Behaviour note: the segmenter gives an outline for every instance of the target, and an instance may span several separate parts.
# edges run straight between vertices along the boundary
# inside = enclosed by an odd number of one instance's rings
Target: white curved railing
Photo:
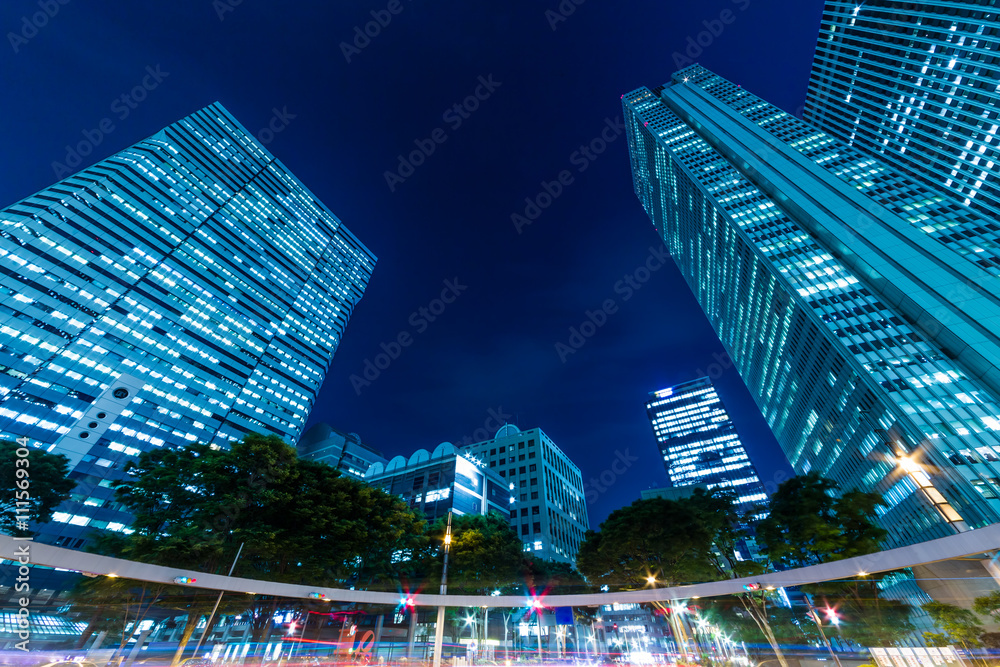
[[[615,603],[664,601],[718,596],[745,592],[744,585],[754,583],[767,587],[786,587],[823,581],[854,578],[859,575],[885,571],[989,552],[1000,548],[1000,523],[914,545],[897,548],[864,556],[753,577],[671,587],[620,592],[545,596],[545,606],[591,606]],[[310,598],[312,593],[322,593],[329,601],[398,605],[400,593],[352,590],[273,582],[212,574],[136,562],[61,548],[0,535],[0,558],[23,562],[101,575],[112,575],[149,582],[172,583],[176,577],[191,577],[197,580],[190,587],[230,592],[263,594],[291,598]],[[489,607],[519,607],[525,604],[524,596],[445,595],[414,593],[409,595],[416,606]],[[26,559],[23,550],[26,546],[29,550]]]

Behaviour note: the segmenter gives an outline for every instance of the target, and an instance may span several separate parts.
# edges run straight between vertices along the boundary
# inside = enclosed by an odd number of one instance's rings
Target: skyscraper
[[[514,500],[510,516],[510,523],[524,544],[525,550],[542,559],[573,563],[589,524],[582,476],[579,469],[559,447],[539,427],[523,431],[514,425],[506,424],[499,429],[493,439],[469,445],[465,450],[504,478],[511,487],[510,493]]]
[[[0,433],[7,437],[27,436],[35,445],[69,456],[78,488],[43,532],[43,539],[78,547],[87,528],[123,529],[128,516],[118,511],[109,485],[127,461],[146,449],[178,446],[197,441],[222,447],[250,432],[274,433],[294,443],[303,427],[350,316],[374,268],[375,258],[309,191],[219,104],[210,105],[140,142],[0,211]]]
[[[665,86],[639,89],[623,96],[635,191],[797,473],[816,470],[848,488],[876,489],[887,499],[880,520],[890,532],[889,544],[910,543],[1000,521],[1000,285],[1000,260],[992,260],[1000,226],[784,112],[698,65],[677,72]]]
[[[831,135],[874,156],[884,158],[921,183],[951,194],[955,199],[990,217],[1000,216],[1000,146],[997,135],[1000,100],[1000,30],[996,26],[998,10],[994,3],[976,3],[965,0],[942,0],[931,3],[904,2],[897,0],[826,0],[803,118]]]
[[[767,496],[757,473],[740,439],[733,422],[717,394],[710,378],[704,377],[651,393],[646,408],[671,486],[675,488],[701,484],[706,488],[730,488],[736,495],[737,511],[744,512],[765,501]]]

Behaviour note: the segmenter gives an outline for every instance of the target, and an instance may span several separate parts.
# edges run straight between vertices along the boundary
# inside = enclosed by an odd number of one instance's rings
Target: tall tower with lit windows
[[[121,477],[124,464],[143,450],[202,442],[224,447],[249,432],[274,433],[293,443],[300,434],[355,305],[361,299],[376,259],[323,204],[220,105],[212,104],[140,142],[0,211],[0,432],[5,438],[28,437],[33,445],[68,456],[78,487],[41,533],[42,540],[79,548],[89,528],[122,530],[129,519],[114,503],[110,482]]]
[[[1000,225],[768,103],[698,65],[676,72],[667,85],[628,92],[623,98],[635,192],[729,354],[796,472],[818,471],[843,487],[878,490],[887,500],[879,515],[890,545],[913,543],[1000,521],[1000,265],[982,262],[1000,245]]]
[[[826,0],[804,111],[805,120],[848,144],[892,164],[917,181],[941,191],[990,218],[1000,217],[1000,142],[997,135],[1000,112],[1000,28],[995,27],[999,14],[994,2],[977,3],[966,0],[939,0],[930,4],[896,0]],[[1000,261],[995,251],[975,257],[980,264],[996,266]],[[945,223],[928,219],[925,224],[932,226]]]
[[[717,393],[710,378],[704,377],[650,393],[646,408],[671,486],[676,487],[703,485],[707,488],[723,488],[732,490],[736,495],[735,503],[738,511],[745,512],[766,501],[767,495],[757,473],[739,437],[734,423]]]

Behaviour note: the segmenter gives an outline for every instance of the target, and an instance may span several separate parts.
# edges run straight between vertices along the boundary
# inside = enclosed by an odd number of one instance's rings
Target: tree
[[[452,517],[452,538],[449,553],[448,580],[449,592],[460,592],[474,594],[489,594],[497,589],[511,586],[521,580],[523,556],[523,545],[505,517],[498,513],[492,512],[486,515],[470,514]],[[437,520],[427,531],[427,543],[431,547],[425,551],[424,565],[425,579],[432,586],[439,584],[443,561],[443,550],[435,548],[443,543],[446,530],[446,519]]]
[[[226,451],[198,443],[176,450],[159,449],[145,452],[126,468],[130,478],[117,484],[116,496],[135,517],[132,535],[112,535],[97,541],[104,552],[140,561],[218,573],[227,571],[241,544],[242,552],[233,575],[283,582],[334,585],[383,582],[393,578],[393,554],[417,543],[426,522],[401,500],[347,477],[327,465],[299,459],[294,449],[275,435],[249,434]],[[255,620],[253,640],[260,640],[281,600],[268,596],[255,596],[247,601],[248,613]],[[199,618],[212,607],[189,590],[186,603],[174,599],[174,606],[188,611],[187,627],[174,660],[179,660]]]
[[[984,633],[984,629],[974,612],[951,604],[932,601],[921,605],[922,609],[928,613],[935,625],[945,633],[949,644],[957,643],[967,650],[981,646],[979,637]],[[934,640],[941,640],[942,636],[931,633]]]
[[[785,567],[795,567],[843,559],[877,552],[887,532],[875,524],[877,509],[885,504],[880,494],[853,489],[837,496],[838,484],[814,472],[785,481],[770,498],[769,516],[758,524],[758,533],[763,543],[763,551],[773,562]],[[881,597],[879,583],[892,573],[869,574],[852,581],[829,582],[801,587],[803,591],[826,600],[844,620],[839,631],[843,638],[863,646],[900,644],[915,629],[909,619],[910,607],[898,601]]]
[[[877,552],[887,532],[873,523],[877,508],[885,504],[880,494],[853,489],[837,497],[833,496],[839,486],[833,481],[825,478],[814,472],[789,479],[780,485],[770,499],[768,517],[759,522],[757,530],[769,559],[785,567],[795,567],[825,562]]]
[[[703,521],[703,517],[682,502],[659,498],[637,500],[629,506],[615,510],[600,526],[600,531],[588,531],[577,555],[577,569],[592,583],[624,590],[647,586],[650,576],[667,586],[717,579],[718,574],[712,549],[713,530]]]
[[[903,645],[906,639],[916,630],[910,619],[911,606],[898,600],[883,597],[882,590],[886,579],[901,574],[897,572],[863,574],[848,580],[829,581],[801,586],[801,590],[813,597],[817,604],[836,610],[839,621],[838,633],[843,639],[861,646],[884,646]]]
[[[132,634],[132,629],[145,618],[151,608],[161,600],[165,590],[178,587],[109,576],[81,578],[70,592],[69,596],[77,613],[82,613],[88,624],[75,648],[82,648],[92,633],[104,631],[119,639],[119,648],[125,647]]]
[[[748,536],[751,517],[759,513],[759,508],[752,508],[740,516],[735,505],[736,495],[732,490],[718,488],[707,491],[698,488],[682,502],[712,534],[712,560],[720,578],[742,578],[762,574],[768,570],[765,565],[752,560],[742,560],[735,557],[737,543]],[[759,636],[769,644],[777,660],[782,667],[787,667],[787,662],[781,648],[782,643],[775,631],[775,623],[781,623],[784,619],[780,605],[774,605],[775,592],[766,590],[748,592],[734,596],[742,608],[742,613],[737,612],[737,618],[752,620]]]
[[[32,523],[40,524],[49,522],[55,507],[68,498],[76,483],[68,478],[68,459],[60,454],[51,454],[41,449],[28,447],[26,437],[16,441],[4,440],[0,442],[0,519],[0,531],[10,534],[25,536],[32,535],[27,524]]]
[[[586,593],[592,591],[593,587],[587,583],[586,579],[569,563],[542,560],[525,552],[522,567],[522,577],[529,590],[540,595],[557,594],[561,595]]]
[[[977,613],[984,616],[992,617],[995,622],[1000,622],[1000,591],[994,591],[987,595],[976,597],[973,602],[973,610]]]

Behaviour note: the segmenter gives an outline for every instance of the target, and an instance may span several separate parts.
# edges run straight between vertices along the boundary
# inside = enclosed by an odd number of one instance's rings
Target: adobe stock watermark
[[[496,408],[489,408],[487,411],[487,417],[482,426],[473,431],[471,435],[464,436],[454,444],[460,447],[464,447],[476,443],[491,439],[501,427],[508,423],[513,416],[504,412],[501,405]]]
[[[85,129],[81,132],[83,139],[75,144],[65,146],[66,152],[63,162],[54,161],[51,165],[57,179],[75,172],[82,163],[83,159],[93,153],[94,149],[102,143],[106,136],[115,131],[116,126],[111,117],[105,117],[99,121],[93,129]],[[124,121],[139,104],[169,76],[169,72],[162,71],[160,65],[145,67],[146,74],[136,86],[112,100],[108,109],[120,121]]]
[[[394,192],[398,186],[406,181],[435,151],[439,145],[448,140],[448,133],[442,128],[438,127],[431,131],[427,139],[414,139],[415,148],[404,157],[403,153],[397,156],[398,161],[395,171],[385,170],[384,177],[390,192]],[[457,131],[472,114],[479,109],[480,103],[488,100],[503,83],[494,79],[492,73],[484,78],[481,74],[477,79],[478,83],[470,95],[446,109],[442,115],[442,121],[447,123],[452,132]]]
[[[242,4],[243,0],[213,0],[212,6],[215,11],[220,22],[225,20],[225,15],[235,10],[236,7]]]
[[[587,0],[561,0],[555,9],[549,9],[545,11],[544,16],[548,23],[552,32],[556,30],[561,22],[565,22],[576,10],[581,5]]]
[[[733,363],[731,358],[727,352],[720,353],[716,352],[711,355],[715,361],[707,366],[705,370],[700,368],[695,371],[694,378],[708,377],[713,380],[722,376],[725,371],[733,367]]]
[[[630,454],[629,449],[625,447],[624,451],[615,450],[615,457],[609,467],[604,470],[596,477],[590,478],[583,486],[585,498],[588,503],[593,503],[611,487],[617,482],[618,478],[625,474],[639,458]]]
[[[15,55],[25,45],[38,34],[41,29],[48,25],[49,21],[59,13],[61,6],[68,4],[71,0],[38,0],[37,5],[40,10],[30,15],[24,15],[21,19],[20,30],[16,32],[11,31],[6,34]]]
[[[692,64],[723,34],[725,27],[735,22],[738,14],[731,9],[727,8],[722,10],[716,18],[703,20],[702,24],[705,29],[692,36],[687,37],[686,47],[683,53],[676,51],[672,54],[675,69],[681,69]],[[745,11],[751,5],[751,0],[731,0],[732,4],[736,6],[739,12]]]
[[[401,14],[405,7],[400,0],[389,0],[385,9],[369,11],[373,20],[367,22],[362,25],[355,25],[353,33],[353,40],[349,43],[345,41],[340,42],[339,47],[348,64],[352,63],[352,58],[360,53],[371,44],[371,41],[380,35],[383,29],[389,26],[394,16]]]
[[[352,374],[349,379],[356,395],[360,396],[362,389],[369,386],[380,377],[381,373],[390,367],[393,362],[401,356],[403,350],[411,345],[415,340],[414,336],[424,333],[435,320],[443,314],[449,305],[455,302],[468,287],[459,283],[459,278],[443,280],[444,287],[439,297],[432,300],[425,306],[419,308],[411,313],[407,321],[413,329],[413,334],[408,330],[402,330],[389,342],[381,342],[379,347],[382,351],[371,358],[365,358],[361,375]]]
[[[524,227],[529,226],[557,199],[561,196],[567,187],[575,182],[575,178],[571,170],[565,169],[560,171],[552,181],[542,181],[540,191],[533,197],[525,197],[525,208],[520,212],[511,213],[510,219],[517,233],[522,235]],[[584,173],[596,159],[607,150],[608,146],[624,133],[625,129],[622,117],[620,116],[614,119],[606,118],[604,127],[598,135],[572,152],[568,159],[571,166],[576,168],[576,173]]]
[[[30,451],[28,447],[29,441],[27,437],[18,437],[15,442],[18,446],[15,451],[14,472],[16,490],[14,494],[15,520],[16,532],[23,533],[28,531],[30,510],[34,503],[30,489]],[[18,593],[26,593],[30,595],[30,587],[31,561],[30,550],[33,539],[30,535],[21,535],[12,537],[15,542],[24,542],[16,547],[12,561],[18,562],[18,575],[15,580],[14,591]],[[14,644],[14,648],[25,652],[29,651],[31,631],[31,622],[30,597],[18,597],[16,616],[17,635],[22,641]]]
[[[604,300],[599,308],[585,311],[583,321],[577,326],[570,326],[567,342],[558,341],[554,344],[556,352],[562,363],[566,363],[567,359],[574,354],[607,323],[609,316],[619,312],[619,302],[613,297]],[[613,285],[614,294],[621,295],[621,303],[627,302],[649,281],[654,273],[663,267],[670,254],[665,248],[649,247],[649,254],[643,264],[624,276]]]
[[[280,133],[287,128],[291,120],[293,120],[298,116],[287,111],[287,106],[283,106],[281,110],[275,107],[272,108],[272,115],[266,126],[261,128],[255,135],[259,143],[266,145],[273,141],[276,135]]]

